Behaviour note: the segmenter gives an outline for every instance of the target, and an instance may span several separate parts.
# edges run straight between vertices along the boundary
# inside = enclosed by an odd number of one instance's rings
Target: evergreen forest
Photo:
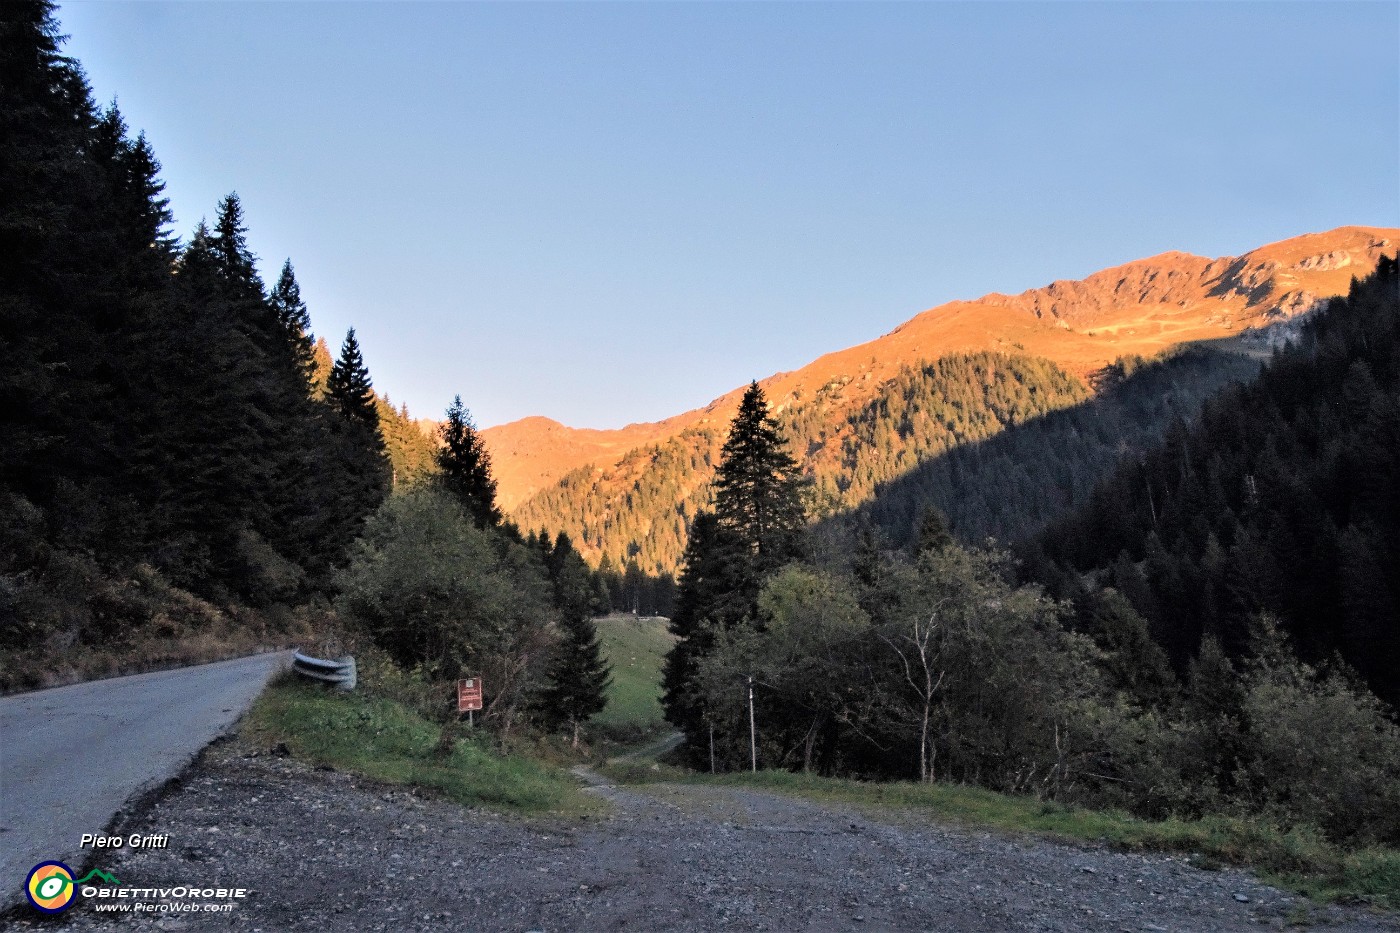
[[[1249,383],[1226,382],[1194,424],[1174,418],[1162,439],[1081,494],[1082,503],[1013,553],[961,543],[937,502],[924,498],[914,528],[897,544],[867,517],[855,521],[847,548],[807,524],[811,479],[799,469],[781,425],[753,385],[721,451],[712,508],[697,513],[685,553],[665,674],[666,715],[687,736],[681,754],[696,769],[722,771],[774,768],[847,777],[959,782],[1071,804],[1119,808],[1150,818],[1248,815],[1292,833],[1318,833],[1346,847],[1400,842],[1400,731],[1395,720],[1394,513],[1398,260],[1387,259],[1346,297],[1334,300]],[[1188,356],[1148,365],[1140,377],[1150,382],[1201,363]],[[1051,433],[1075,430],[1075,418],[1064,411],[1047,419]]]
[[[853,529],[871,523],[894,546],[910,545],[928,503],[942,510],[959,540],[978,544],[990,538],[1007,543],[1022,541],[1077,506],[1119,462],[1139,457],[1159,441],[1173,424],[1194,420],[1205,400],[1227,385],[1253,378],[1260,362],[1246,354],[1190,345],[1152,360],[1121,359],[1098,375],[1095,394],[1071,405],[1014,423],[995,435],[917,458],[913,466],[883,480],[857,507],[834,516],[827,524],[848,545]]]
[[[636,581],[593,572],[564,535],[523,535],[496,509],[489,457],[460,398],[432,433],[376,389],[354,328],[337,343],[317,338],[290,259],[268,283],[248,244],[248,210],[232,192],[183,240],[173,234],[157,156],[143,134],[130,130],[116,106],[96,106],[80,65],[65,54],[53,3],[35,0],[0,6],[0,285],[0,688],[15,689],[162,665],[189,663],[290,644],[358,647],[422,685],[433,716],[445,716],[447,683],[467,670],[488,680],[486,724],[508,733],[519,724],[578,735],[587,719],[601,708],[607,678],[591,616],[637,594]]]
[[[142,134],[132,134],[116,107],[96,108],[79,65],[63,55],[50,4],[7,4],[4,14],[0,237],[8,258],[0,282],[0,513],[0,637],[4,649],[45,657],[71,648],[111,647],[144,626],[192,635],[196,629],[256,626],[324,591],[354,536],[388,491],[392,476],[369,375],[351,333],[336,361],[317,349],[290,260],[268,288],[247,245],[245,207],[232,193],[182,243],[171,234],[157,157]]]
[[[1023,547],[1027,572],[1047,582],[1055,595],[1070,598],[1086,587],[1114,587],[1147,621],[1155,638],[1181,671],[1209,638],[1235,659],[1247,652],[1252,618],[1268,612],[1311,664],[1339,664],[1357,674],[1392,705],[1400,700],[1400,498],[1395,481],[1400,465],[1400,280],[1393,257],[1307,325],[1297,343],[1271,360],[1257,380],[1226,390],[1209,401],[1197,422],[1174,421],[1162,444],[1141,457],[1127,460],[1079,508],[1053,523]]]

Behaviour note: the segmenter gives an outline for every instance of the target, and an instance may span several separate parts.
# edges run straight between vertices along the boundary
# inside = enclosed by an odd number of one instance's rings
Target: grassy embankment
[[[346,693],[284,678],[269,686],[251,710],[241,732],[241,741],[262,749],[283,742],[295,758],[356,773],[380,782],[426,787],[458,803],[523,814],[575,817],[602,811],[602,802],[582,793],[578,780],[561,767],[525,755],[501,753],[485,735],[458,740],[446,756],[438,751],[442,728],[403,702],[361,691]]]
[[[147,623],[112,627],[99,643],[72,645],[41,639],[33,646],[0,652],[0,695],[159,670],[175,669],[250,655],[295,645],[315,645],[319,639],[318,619],[311,611],[287,609],[255,610],[239,606],[219,607],[163,583],[150,572],[140,571],[134,581],[97,581],[92,602],[126,612],[126,618],[148,619]]]
[[[562,766],[571,763],[568,753],[548,740],[526,745],[514,753],[503,752],[486,734],[459,739],[447,756],[440,751],[441,725],[422,713],[433,701],[423,686],[368,650],[360,656],[360,689],[348,694],[285,678],[279,679],[257,700],[242,729],[243,742],[262,749],[284,742],[295,758],[360,774],[380,782],[426,787],[460,803],[525,814],[575,816],[599,812],[606,805],[581,791],[580,782]],[[665,727],[660,707],[658,674],[662,660],[672,641],[664,620],[617,615],[599,621],[598,628],[614,671],[608,708],[593,720],[596,731],[615,745],[652,742]]]

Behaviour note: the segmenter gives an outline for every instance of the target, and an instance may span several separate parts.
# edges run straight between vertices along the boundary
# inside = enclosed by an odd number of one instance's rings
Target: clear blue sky
[[[1340,224],[1400,225],[1400,3],[1081,4],[350,4],[70,2],[58,14],[99,100],[117,99],[133,129],[145,129],[161,160],[180,235],[237,189],[266,278],[291,256],[318,331],[337,348],[347,326],[357,327],[376,386],[423,416],[437,416],[458,392],[483,426],[541,413],[577,426],[608,427],[663,417],[701,404],[737,385],[879,335],[926,307],[995,290],[1013,292],[1173,248],[1217,256]]]

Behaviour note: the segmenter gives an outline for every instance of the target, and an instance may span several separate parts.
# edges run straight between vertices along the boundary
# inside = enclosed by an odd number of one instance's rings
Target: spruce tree
[[[937,553],[954,543],[954,538],[949,530],[947,517],[937,505],[929,504],[922,511],[915,543],[915,554],[920,555],[926,552]]]
[[[538,546],[543,554],[546,568],[554,587],[554,603],[566,617],[588,617],[598,609],[595,576],[582,556],[574,547],[566,532],[559,532],[552,545],[546,532],[542,528]]]
[[[95,115],[81,68],[60,52],[62,38],[51,2],[0,3],[0,245],[0,399],[0,483],[42,508],[65,471],[67,401],[82,403],[73,370],[85,364],[73,343],[88,344],[93,336],[80,311],[85,275],[81,265],[94,244],[83,229],[91,185],[91,168],[84,156]],[[8,504],[0,503],[0,511],[10,512]]]
[[[548,669],[548,685],[541,698],[539,709],[545,722],[553,729],[566,724],[572,728],[572,745],[577,746],[582,725],[590,717],[604,708],[611,671],[602,659],[600,642],[591,616],[594,606],[591,571],[563,531],[552,542],[547,532],[542,528],[538,534],[530,533],[534,546],[541,557],[554,590],[553,601],[560,614],[563,637],[556,647]]]
[[[470,413],[462,404],[460,396],[456,396],[452,405],[447,411],[447,419],[440,429],[442,444],[437,454],[439,480],[446,489],[456,496],[480,527],[498,526],[502,520],[502,515],[495,503],[496,483],[491,474],[490,457],[471,419]]]
[[[133,140],[127,136],[128,127],[114,102],[102,114],[96,126],[90,154],[101,172],[104,209],[103,226],[109,252],[104,270],[123,288],[162,291],[168,284],[176,248],[168,228],[172,218],[167,199],[163,197],[164,184],[159,179],[160,166],[143,133]]]
[[[276,316],[285,349],[309,396],[316,371],[315,340],[310,328],[310,317],[299,288],[290,259],[284,262],[278,281],[269,295],[269,302]]]
[[[330,518],[323,534],[329,562],[334,563],[361,531],[365,518],[382,503],[391,485],[392,477],[370,375],[365,365],[355,333],[352,327],[347,334],[339,357],[331,367],[323,403],[331,415],[326,421],[322,455],[327,462],[323,470],[329,479],[323,486],[322,496],[327,500],[321,509]]]
[[[715,632],[748,620],[757,625],[757,596],[767,575],[802,555],[805,518],[801,497],[803,483],[796,464],[756,382],[746,390],[724,446],[715,481],[715,513],[698,513],[690,531],[671,630],[679,639],[667,656],[663,677],[663,702],[668,720],[686,732],[694,754],[705,716],[690,682],[701,660],[713,649]]]
[[[715,511],[720,524],[730,530],[750,553],[757,573],[766,573],[799,556],[802,549],[801,537],[805,524],[800,471],[775,420],[771,417],[763,392],[755,381],[745,392],[723,448],[715,480]]]
[[[210,247],[221,278],[232,297],[262,302],[264,295],[263,283],[256,270],[256,259],[248,247],[242,205],[237,193],[233,191],[220,202]]]
[[[379,440],[379,446],[382,450],[383,442],[379,432],[379,417],[370,377],[362,356],[353,326],[348,331],[339,356],[332,368],[327,381],[327,400],[345,420],[369,427]]]
[[[578,746],[582,726],[591,717],[605,708],[607,702],[606,691],[611,682],[611,668],[602,658],[600,642],[595,624],[586,613],[566,613],[562,619],[563,638],[556,647],[548,672],[548,685],[541,696],[540,709],[544,719],[554,728],[564,725],[571,727],[573,748]]]
[[[695,754],[704,728],[705,711],[691,683],[701,660],[713,650],[717,632],[737,624],[756,610],[757,588],[750,557],[741,541],[710,512],[698,512],[690,528],[670,631],[678,638],[664,660],[662,702],[667,720],[685,732]]]
[[[103,427],[87,434],[85,470],[97,481],[90,490],[92,512],[103,515],[104,539],[93,546],[107,561],[125,561],[160,542],[160,515],[154,504],[159,487],[150,470],[150,448],[159,442],[167,427],[157,418],[168,390],[160,375],[168,361],[158,349],[161,331],[169,327],[168,315],[172,294],[175,247],[168,227],[171,217],[158,174],[160,167],[143,135],[132,140],[115,103],[98,120],[89,154],[100,176],[100,207],[92,212],[91,221],[100,228],[100,248],[91,253],[89,275],[95,301],[91,318],[99,340],[88,355],[101,388],[85,399],[82,417]]]

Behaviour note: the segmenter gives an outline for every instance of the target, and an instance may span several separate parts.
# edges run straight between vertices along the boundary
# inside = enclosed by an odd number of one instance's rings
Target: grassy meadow
[[[665,721],[660,701],[660,675],[663,659],[675,640],[667,628],[667,620],[659,617],[636,617],[629,614],[613,614],[596,621],[605,656],[612,667],[612,683],[608,691],[608,706],[591,720],[592,726],[605,737],[621,743],[643,742],[672,729]]]

